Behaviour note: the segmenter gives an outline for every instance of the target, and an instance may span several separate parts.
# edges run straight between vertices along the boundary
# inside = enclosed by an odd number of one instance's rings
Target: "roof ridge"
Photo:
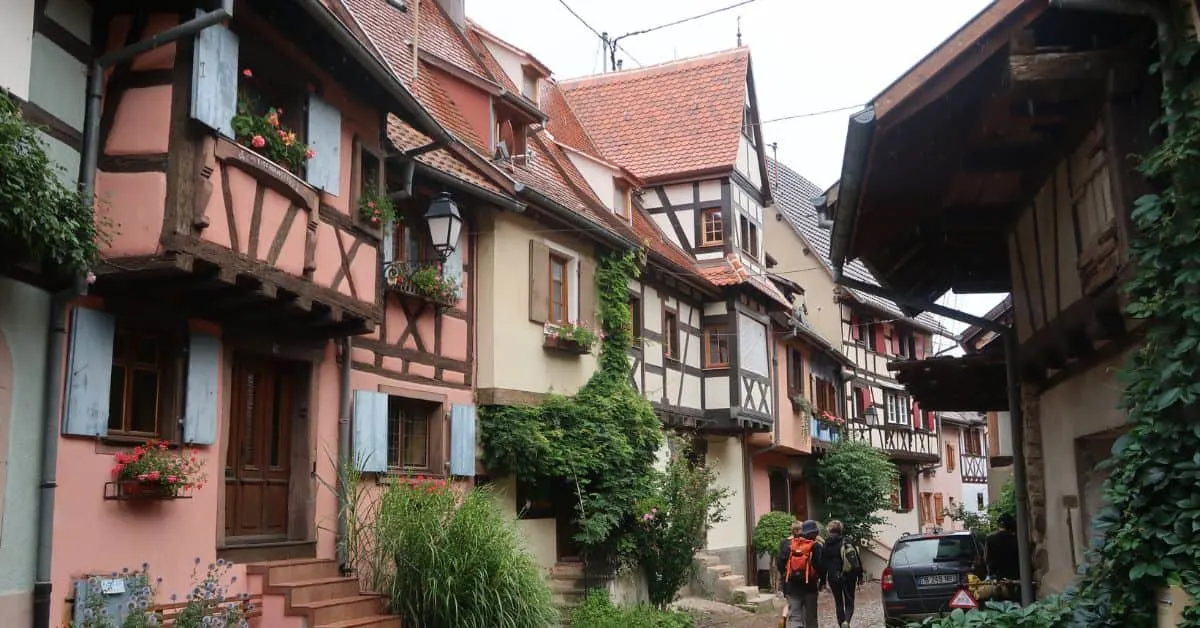
[[[560,80],[558,84],[571,83],[575,84],[588,83],[615,82],[621,79],[625,79],[640,73],[648,73],[669,69],[673,66],[711,59],[715,61],[744,56],[749,56],[749,47],[744,46],[715,51],[631,69],[624,69],[613,72],[584,75]],[[563,89],[573,89],[567,87]]]

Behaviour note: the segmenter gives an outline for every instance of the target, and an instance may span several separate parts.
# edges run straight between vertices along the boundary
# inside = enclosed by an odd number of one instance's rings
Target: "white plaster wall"
[[[0,331],[11,352],[14,379],[11,397],[11,418],[7,456],[8,464],[6,484],[3,491],[4,507],[0,530],[0,597],[31,591],[34,576],[38,502],[38,483],[42,425],[44,421],[45,363],[50,298],[47,292],[0,276]],[[0,626],[29,625],[28,608],[18,599],[16,605],[0,604]],[[23,598],[32,600],[26,593]]]
[[[651,217],[662,234],[672,243],[683,248],[682,244],[677,236],[673,226],[668,215],[664,214],[652,214]]]
[[[0,87],[11,92],[21,99],[28,100],[31,71],[33,33],[35,9],[35,0],[6,0],[0,4]]]
[[[694,192],[692,183],[670,185],[663,187],[669,202],[672,206],[691,205],[694,203]]]
[[[517,525],[524,541],[526,549],[533,555],[540,566],[547,569],[554,566],[557,561],[556,519],[551,518],[543,519],[527,519],[517,520]],[[517,515],[516,502],[516,480],[514,475],[495,479],[492,485],[497,499],[504,516],[515,519]]]
[[[721,201],[721,180],[706,180],[699,183],[699,199],[702,203],[707,202]]]
[[[77,130],[83,131],[87,67],[41,34],[32,34],[30,42],[31,53],[29,59],[28,100]],[[45,16],[86,43],[90,42],[92,14],[91,4],[82,0],[48,0]],[[80,162],[79,151],[44,133],[40,133],[49,157],[59,166],[58,175],[63,183],[73,188],[77,180]],[[25,0],[16,0],[19,6]],[[4,27],[0,25],[0,35]]]
[[[738,346],[741,369],[763,376],[769,376],[769,365],[767,353],[767,327],[761,323],[743,314],[739,314],[738,327]]]
[[[594,193],[610,211],[614,209],[615,192],[614,177],[618,174],[614,170],[596,161],[571,150],[565,150],[564,152],[579,171],[592,189]]]
[[[486,38],[482,38],[486,46],[513,83],[519,87],[523,86],[523,75],[522,58],[507,48],[496,44]]]
[[[729,380],[728,376],[713,376],[705,378],[704,392],[705,402],[705,409],[724,409],[730,407],[730,397]]]
[[[726,314],[728,310],[726,302],[722,301],[716,301],[714,302],[709,302],[704,304],[704,309],[703,311],[705,316],[717,316]]]
[[[756,186],[761,186],[761,172],[759,166],[757,151],[744,134],[739,136],[739,146],[736,164],[736,169],[747,178],[750,182]]]
[[[988,484],[976,484],[964,483],[962,493],[962,502],[966,510],[973,512],[985,512],[987,506],[990,502],[988,495]],[[979,498],[982,497],[983,505],[983,509],[979,508]]]
[[[1116,378],[1117,372],[1128,357],[1128,353],[1111,359],[1047,391],[1041,396],[1039,412],[1041,421],[1046,499],[1046,542],[1044,546],[1048,554],[1048,571],[1043,580],[1046,594],[1060,591],[1069,584],[1075,573],[1071,563],[1071,536],[1067,524],[1067,511],[1063,504],[1063,496],[1078,496],[1080,492],[1076,464],[1075,442],[1078,438],[1122,427],[1126,421],[1126,414],[1119,407],[1121,387]],[[1083,532],[1092,522],[1082,520],[1079,509],[1072,509],[1076,557],[1082,557],[1084,551]],[[1097,511],[1101,505],[1093,505]]]
[[[717,472],[717,486],[730,488],[731,495],[726,505],[727,520],[709,529],[707,550],[744,547],[747,542],[746,502],[742,442],[736,437],[715,437],[709,439],[707,459],[708,465]]]

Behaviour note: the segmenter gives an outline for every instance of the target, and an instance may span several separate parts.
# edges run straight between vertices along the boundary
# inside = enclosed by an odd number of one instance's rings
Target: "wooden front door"
[[[794,517],[801,521],[807,520],[809,515],[808,506],[808,489],[806,484],[803,480],[793,479],[791,483],[791,511]]]
[[[288,536],[289,489],[291,446],[295,386],[293,372],[287,364],[267,358],[238,355],[234,358],[229,439],[225,471],[226,510],[225,515],[226,539],[277,540]]]

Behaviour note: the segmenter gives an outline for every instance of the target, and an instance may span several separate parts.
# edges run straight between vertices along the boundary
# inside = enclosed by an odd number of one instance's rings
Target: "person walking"
[[[856,546],[844,534],[844,526],[841,521],[833,520],[826,525],[827,535],[823,547],[822,561],[820,565],[823,580],[827,582],[835,603],[835,609],[839,628],[849,628],[854,615],[856,590],[862,581],[863,571],[860,557]]]
[[[819,527],[815,521],[808,520],[803,522],[795,521],[791,527],[791,538],[785,539],[781,543],[777,568],[782,576],[781,583],[788,605],[786,628],[818,628],[817,594],[824,586],[824,579],[818,566],[822,564],[822,544],[818,541]]]

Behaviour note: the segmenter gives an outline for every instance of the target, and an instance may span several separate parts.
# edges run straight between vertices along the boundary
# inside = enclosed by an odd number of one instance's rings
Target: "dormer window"
[[[629,217],[629,210],[631,202],[631,191],[629,186],[619,179],[614,180],[614,191],[613,212],[623,217]]]
[[[755,260],[758,260],[759,252],[758,225],[742,214],[739,218],[740,240],[740,247],[745,254]]]
[[[746,105],[744,108],[742,132],[751,145],[755,145],[755,137],[752,110],[750,106]]]
[[[515,155],[525,155],[527,146],[526,126],[515,123],[510,119],[498,119],[495,131],[495,157],[504,161]]]

